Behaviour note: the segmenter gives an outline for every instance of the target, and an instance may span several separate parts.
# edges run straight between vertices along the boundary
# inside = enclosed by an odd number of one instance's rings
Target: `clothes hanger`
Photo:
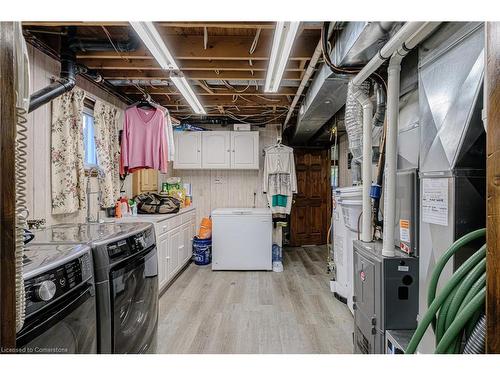
[[[149,93],[145,93],[145,94],[142,100],[141,99],[137,105],[138,108],[142,108],[157,109],[157,108],[153,103],[153,101]]]
[[[127,107],[127,109],[135,107],[140,108],[144,108],[146,107],[150,109],[156,109],[158,108],[154,105],[156,104],[152,99],[149,93],[145,92],[143,94],[143,98],[138,101],[135,102]]]

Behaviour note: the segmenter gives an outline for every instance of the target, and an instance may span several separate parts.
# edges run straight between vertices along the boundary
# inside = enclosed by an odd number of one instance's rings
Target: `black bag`
[[[179,200],[173,197],[165,195],[154,193],[144,193],[135,197],[134,199],[137,203],[138,213],[143,214],[171,214],[179,212],[181,204]]]

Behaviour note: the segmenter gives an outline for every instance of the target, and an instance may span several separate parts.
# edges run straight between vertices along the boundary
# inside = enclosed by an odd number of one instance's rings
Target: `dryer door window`
[[[156,247],[152,247],[111,271],[112,301],[113,353],[140,353],[153,351],[156,340],[156,334],[158,318],[158,271]]]

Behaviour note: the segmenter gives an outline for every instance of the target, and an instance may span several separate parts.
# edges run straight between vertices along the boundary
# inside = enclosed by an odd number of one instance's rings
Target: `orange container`
[[[202,239],[206,239],[211,238],[212,230],[212,222],[210,218],[208,217],[204,217],[201,221],[198,236],[198,238]]]

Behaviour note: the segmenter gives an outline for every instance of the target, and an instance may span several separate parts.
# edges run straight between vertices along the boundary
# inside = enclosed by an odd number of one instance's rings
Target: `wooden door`
[[[259,169],[259,131],[246,132],[244,131],[238,132],[236,131],[231,133],[231,143],[232,149],[231,164],[231,168],[236,169]]]
[[[294,151],[297,180],[297,193],[294,198],[294,202],[291,212],[291,224],[290,233],[292,246],[313,245],[325,244],[331,214],[330,161],[329,150],[307,150],[297,149]]]
[[[211,131],[211,132],[202,132],[202,168],[211,169],[226,169],[230,168],[230,155],[231,151],[230,140],[230,133],[226,131]]]

